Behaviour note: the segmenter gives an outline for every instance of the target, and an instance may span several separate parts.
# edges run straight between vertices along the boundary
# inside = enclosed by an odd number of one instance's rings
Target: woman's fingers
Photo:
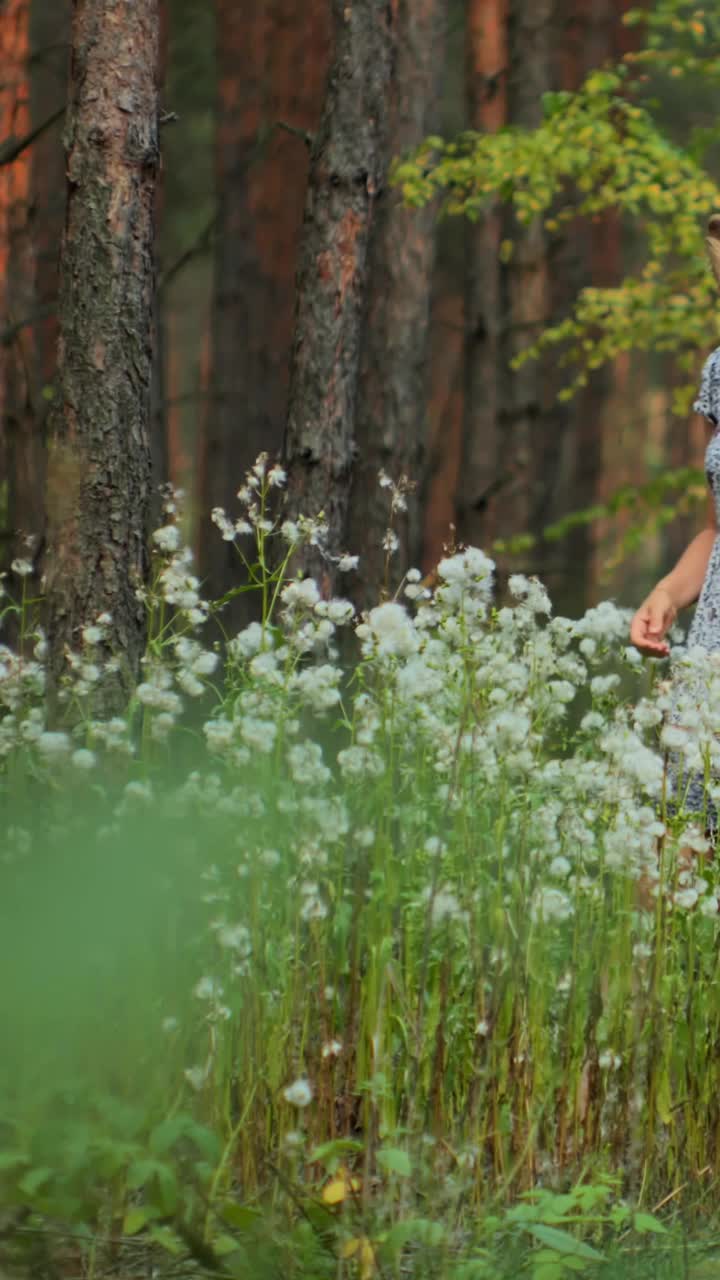
[[[667,656],[669,652],[669,645],[662,638],[667,627],[668,623],[663,611],[644,606],[636,614],[632,622],[630,635],[631,643],[642,653],[648,656]]]

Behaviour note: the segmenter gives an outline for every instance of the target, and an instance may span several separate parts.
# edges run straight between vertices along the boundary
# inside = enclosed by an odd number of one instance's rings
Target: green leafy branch
[[[702,224],[720,204],[720,189],[693,155],[669,142],[645,107],[631,100],[628,67],[591,72],[579,91],[545,94],[545,119],[534,131],[510,125],[493,134],[468,132],[449,142],[433,136],[395,167],[394,177],[408,205],[421,206],[439,196],[443,214],[477,220],[496,198],[511,204],[520,227],[541,218],[551,234],[578,217],[596,219],[609,209],[631,218],[647,239],[648,259],[638,278],[628,278],[614,288],[589,287],[581,291],[570,316],[545,330],[538,340],[517,357],[517,363],[536,357],[547,347],[562,347],[561,362],[580,367],[563,394],[569,396],[587,381],[588,372],[632,348],[673,352],[682,368],[691,369],[712,333],[719,334],[715,289],[705,265]],[[692,390],[690,384],[675,397],[675,409],[685,412]],[[506,262],[513,255],[513,241],[504,241],[500,255]]]

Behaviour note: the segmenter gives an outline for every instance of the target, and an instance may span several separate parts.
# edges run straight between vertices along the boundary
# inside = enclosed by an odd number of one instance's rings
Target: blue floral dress
[[[703,369],[700,388],[693,409],[707,418],[715,429],[706,449],[704,461],[706,475],[714,500],[718,526],[720,530],[720,409],[720,346],[708,358]],[[714,542],[696,609],[686,640],[687,650],[697,646],[710,651],[720,651],[720,535]],[[718,829],[718,815],[716,807],[706,795],[704,779],[701,775],[678,777],[681,772],[674,760],[670,768],[676,784],[681,783],[683,790],[683,809],[685,813],[703,815],[706,829],[716,838]]]

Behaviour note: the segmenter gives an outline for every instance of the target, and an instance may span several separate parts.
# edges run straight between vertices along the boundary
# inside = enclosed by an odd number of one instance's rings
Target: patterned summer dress
[[[720,526],[720,412],[720,346],[708,357],[702,372],[700,389],[693,406],[694,411],[705,416],[715,428],[706,450],[704,462],[706,475],[713,495],[719,530]],[[697,646],[710,651],[720,651],[720,534],[714,542],[696,609],[686,640],[687,650]],[[705,794],[704,778],[697,775],[688,782],[687,776],[681,780],[684,792],[683,811],[703,815],[706,828],[716,837],[718,826],[718,815],[716,807]],[[680,771],[672,768],[677,783]]]

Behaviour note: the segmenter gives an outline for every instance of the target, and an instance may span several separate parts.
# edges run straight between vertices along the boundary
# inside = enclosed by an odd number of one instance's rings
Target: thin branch
[[[169,268],[161,274],[157,286],[158,297],[162,294],[179,273],[195,258],[209,249],[213,234],[217,229],[220,220],[223,195],[221,199],[221,207],[216,210],[210,220],[197,237]],[[285,122],[278,121],[259,130],[255,143],[249,153],[244,159],[238,172],[233,175],[236,179],[249,170],[262,158],[275,132],[279,128],[301,139],[308,147],[312,146],[314,140],[312,135]]]
[[[314,135],[307,131],[296,127],[284,121],[277,121],[276,126],[303,141],[308,149],[311,149],[314,143]]]
[[[64,105],[24,137],[18,138],[11,136],[0,144],[0,166],[5,166],[11,164],[44,133],[65,115]]]
[[[23,329],[33,326],[36,322],[56,313],[57,303],[53,301],[37,308],[32,312],[18,321],[12,323],[0,332],[0,347],[10,347]]]
[[[46,60],[48,55],[61,51],[66,54],[70,51],[70,45],[68,42],[56,42],[45,46],[32,52],[26,60],[26,66],[31,67],[38,63],[43,64]]]
[[[219,211],[216,210],[209,221],[194,241],[188,246],[168,269],[162,273],[158,281],[157,290],[158,295],[163,294],[170,284],[192,259],[208,250],[211,243],[213,234],[217,227],[219,219]]]

